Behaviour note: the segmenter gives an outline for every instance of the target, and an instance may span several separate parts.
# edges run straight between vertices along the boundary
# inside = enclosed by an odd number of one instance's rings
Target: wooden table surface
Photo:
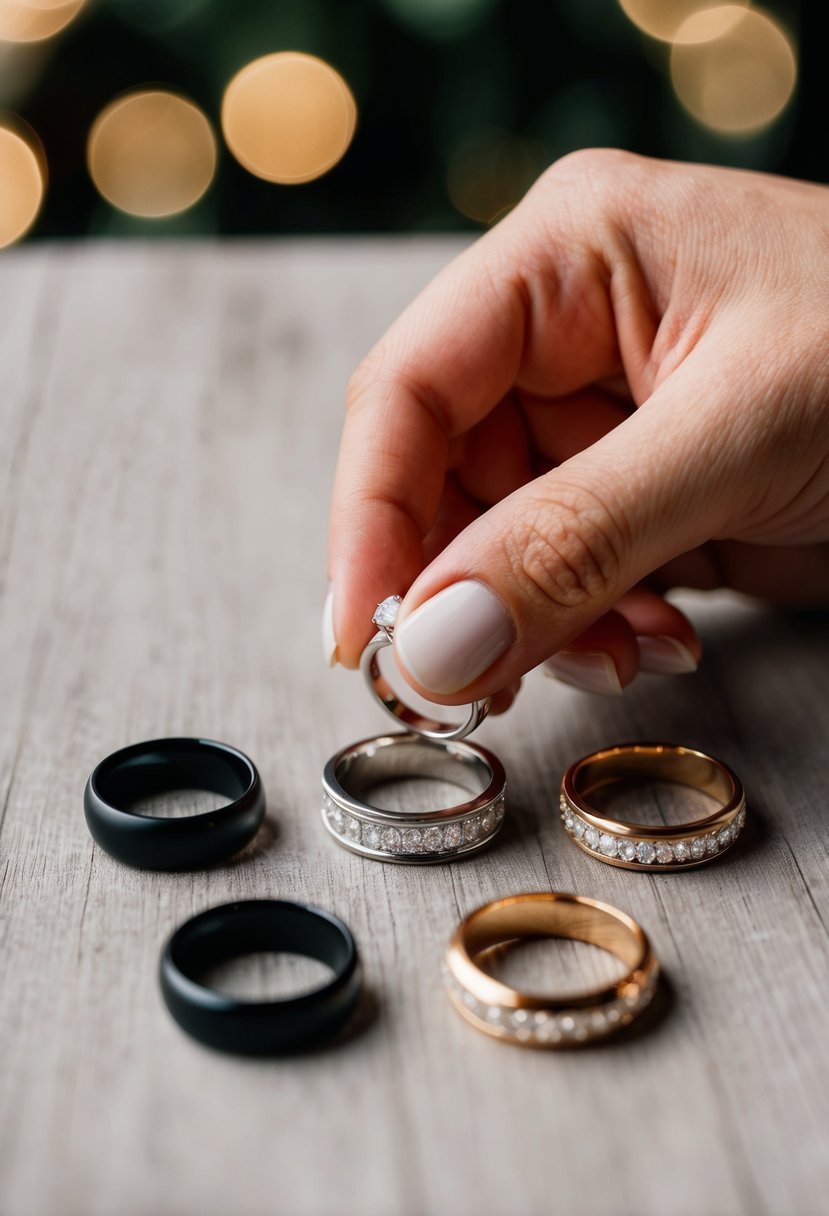
[[[0,671],[2,953],[0,1210],[6,1215],[397,1216],[806,1215],[829,1212],[829,892],[826,838],[829,627],[817,617],[784,616],[724,597],[684,597],[704,634],[705,662],[694,677],[641,679],[622,699],[597,699],[532,675],[515,710],[479,731],[508,768],[510,814],[501,843],[480,859],[427,869],[380,865],[338,850],[319,822],[320,766],[336,748],[388,725],[354,674],[325,668],[319,646],[326,512],[346,375],[388,322],[458,247],[450,241],[32,246],[2,255],[0,263]],[[452,1011],[440,985],[441,952],[459,917],[495,895],[549,888],[598,896],[629,910],[648,929],[669,980],[660,1017],[630,1041],[566,1053],[522,1051],[479,1036]],[[202,908],[247,896],[302,898],[338,912],[355,929],[370,995],[346,1041],[300,1058],[262,1062],[215,1055],[186,1038],[163,1009],[155,976],[160,946],[175,925]],[[600,865],[567,843],[556,814],[558,779],[569,761],[607,742],[657,737],[703,747],[731,763],[746,782],[752,816],[744,840],[721,861],[684,874],[636,874]],[[128,741],[186,732],[236,743],[258,762],[269,797],[268,820],[256,841],[237,861],[206,872],[155,875],[122,867],[92,844],[82,813],[83,781],[99,758]]]

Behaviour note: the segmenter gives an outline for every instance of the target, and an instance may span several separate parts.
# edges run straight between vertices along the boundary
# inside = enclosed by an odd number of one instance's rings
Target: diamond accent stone
[[[382,844],[382,834],[380,829],[377,825],[371,824],[364,824],[363,831],[362,843],[369,848],[374,849],[380,849]]]
[[[362,834],[362,827],[361,823],[357,818],[350,817],[346,817],[345,828],[345,834],[348,839],[354,842],[360,842]]]
[[[694,859],[698,860],[704,857],[706,848],[704,839],[699,837],[692,839],[690,846],[691,852]]]
[[[705,840],[706,852],[711,855],[717,852],[719,848],[718,839],[718,834],[715,832],[706,835]]]
[[[616,855],[618,844],[617,839],[609,833],[604,833],[600,835],[599,844],[599,849],[604,855],[612,857]]]
[[[441,828],[437,827],[429,827],[423,834],[423,846],[426,851],[439,851],[443,846],[443,832]]]
[[[407,829],[402,834],[402,843],[404,851],[410,853],[421,852],[423,841],[422,832],[418,829]]]
[[[657,861],[662,864],[670,864],[674,859],[674,848],[668,843],[662,843],[657,846],[656,853]]]
[[[640,841],[636,847],[636,857],[639,862],[645,864],[650,864],[656,859],[656,850],[651,842],[645,841]]]
[[[395,828],[386,828],[382,834],[382,844],[384,849],[391,852],[399,852],[401,847],[401,834],[399,830]]]
[[[720,830],[717,836],[719,848],[724,848],[730,845],[732,841],[732,836],[730,826],[726,826]]]
[[[499,826],[503,821],[505,813],[505,799],[502,794],[497,800],[494,805],[495,818],[496,826]]]
[[[598,845],[600,835],[596,828],[591,825],[585,827],[584,838],[585,843],[591,848],[596,849]]]
[[[496,828],[496,815],[494,806],[491,805],[486,808],[481,817],[481,826],[483,834],[488,835]]]
[[[460,825],[456,823],[451,823],[444,828],[444,846],[447,848],[454,848],[459,846],[462,841],[462,829]]]
[[[371,621],[380,628],[389,629],[393,629],[399,609],[402,603],[402,599],[399,595],[396,595],[385,598],[378,606]]]
[[[735,820],[737,832],[739,833],[744,827],[746,820],[746,812],[745,808],[741,808]]]
[[[686,841],[679,841],[674,844],[673,849],[675,859],[680,862],[684,862],[688,861],[691,855],[690,847]]]
[[[573,834],[579,839],[583,838],[587,827],[584,821],[576,817],[574,823]]]
[[[467,842],[472,842],[478,840],[481,835],[481,820],[479,816],[474,816],[466,821],[463,826],[464,833],[464,837]]]
[[[566,810],[563,815],[563,821],[565,829],[570,832],[574,831],[575,817],[571,810]]]
[[[635,842],[626,839],[619,847],[618,851],[620,856],[626,861],[631,862],[636,859],[636,846]]]

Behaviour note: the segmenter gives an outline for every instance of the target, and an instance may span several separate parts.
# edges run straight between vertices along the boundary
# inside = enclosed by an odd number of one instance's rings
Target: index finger
[[[371,616],[378,602],[390,594],[404,594],[424,566],[422,541],[435,519],[443,489],[450,440],[480,421],[516,383],[540,392],[566,392],[613,370],[618,358],[606,284],[594,257],[574,255],[575,234],[571,234],[567,259],[560,256],[565,240],[550,242],[546,224],[537,222],[538,210],[527,200],[510,216],[447,267],[406,310],[360,366],[351,381],[330,514],[329,571],[333,592],[333,622],[339,662],[355,667],[371,632]]]

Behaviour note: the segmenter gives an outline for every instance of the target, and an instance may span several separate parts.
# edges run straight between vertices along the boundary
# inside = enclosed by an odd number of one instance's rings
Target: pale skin
[[[716,168],[655,161],[605,149],[576,153],[551,166],[515,210],[443,271],[381,339],[352,377],[332,504],[328,563],[333,595],[326,642],[328,658],[353,668],[373,631],[370,619],[377,602],[395,591],[405,596],[398,623],[398,664],[413,687],[433,700],[453,705],[493,694],[496,710],[508,707],[523,674],[554,655],[567,682],[616,693],[644,671],[691,671],[702,655],[692,623],[661,595],[672,587],[729,587],[779,603],[829,606],[829,188],[791,180]],[[415,613],[445,588],[472,580],[496,596],[494,640],[469,659],[464,677],[442,671],[431,688],[406,667],[403,623],[415,639]],[[446,621],[464,649],[462,614]]]

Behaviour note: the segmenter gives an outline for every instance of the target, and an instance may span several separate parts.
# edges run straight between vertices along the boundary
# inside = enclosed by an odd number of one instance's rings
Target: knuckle
[[[617,512],[615,516],[603,501],[580,490],[578,503],[565,499],[532,501],[518,529],[510,539],[508,558],[517,578],[531,597],[564,609],[572,609],[588,604],[605,602],[618,589],[623,557],[627,544],[625,524]]]
[[[565,182],[582,185],[592,191],[604,187],[618,186],[619,182],[631,174],[633,167],[641,162],[641,158],[624,150],[612,148],[583,148],[569,153],[552,164],[545,172],[544,177],[557,189]]]

